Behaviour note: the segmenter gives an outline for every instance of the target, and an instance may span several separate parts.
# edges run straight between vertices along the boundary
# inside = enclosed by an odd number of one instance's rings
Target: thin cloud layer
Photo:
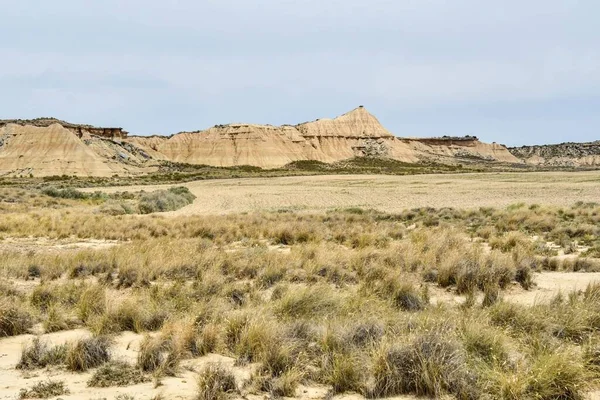
[[[4,62],[0,64],[0,118],[51,116],[86,123],[120,125],[137,134],[166,133],[237,121],[279,124],[337,115],[363,103],[397,136],[418,136],[475,134],[483,139],[512,145],[598,139],[600,92],[600,30],[595,20],[600,8],[596,1],[529,1],[479,2],[472,0],[369,1],[240,1],[72,1],[60,0],[52,2],[25,1],[2,5],[4,17],[0,29]]]

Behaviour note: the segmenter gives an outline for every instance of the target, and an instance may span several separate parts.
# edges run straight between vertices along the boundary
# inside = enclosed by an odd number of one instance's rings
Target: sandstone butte
[[[122,128],[104,128],[74,124],[50,118],[31,120],[0,120],[0,175],[24,175],[45,176],[56,175],[103,176],[141,174],[155,170],[161,161],[218,166],[250,165],[265,168],[277,168],[298,160],[315,160],[329,163],[362,156],[383,157],[411,163],[432,161],[451,164],[471,160],[486,162],[523,163],[528,161],[514,156],[504,145],[481,143],[476,137],[406,138],[397,137],[384,128],[376,118],[362,106],[334,119],[322,119],[296,125],[273,126],[236,123],[216,126],[203,131],[183,132],[168,136],[130,136]]]

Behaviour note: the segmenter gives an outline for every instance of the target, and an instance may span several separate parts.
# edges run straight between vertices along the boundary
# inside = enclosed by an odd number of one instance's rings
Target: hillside
[[[503,146],[495,144],[484,144],[474,137],[452,140],[441,138],[430,141],[423,139],[401,139],[396,137],[383,127],[376,118],[362,106],[334,119],[322,119],[293,126],[286,125],[278,127],[269,125],[238,124],[218,125],[204,131],[178,133],[170,137],[128,137],[127,141],[136,145],[159,158],[176,162],[217,166],[253,165],[263,168],[278,168],[295,161],[312,160],[330,163],[355,157],[368,156],[385,157],[404,162],[432,161],[446,163],[456,163],[462,161],[482,161],[519,162]]]
[[[0,127],[0,175],[25,176],[33,175],[38,176],[64,175],[87,176],[105,176],[137,174],[150,171],[149,164],[152,158],[141,150],[130,144],[116,141],[107,137],[93,135],[87,130],[82,130],[82,136],[74,134],[73,130],[58,123],[54,123],[47,126],[22,125],[15,123],[7,123]]]
[[[542,145],[526,146],[509,148],[510,153],[523,162],[531,165],[553,167],[595,167],[600,166],[600,141],[593,141],[595,142],[578,143],[569,142],[551,145]]]
[[[71,175],[104,177],[115,175],[125,176],[152,172],[165,162],[222,167],[242,166],[246,165],[269,169],[280,168],[297,161],[314,161],[333,163],[357,157],[379,157],[407,163],[470,164],[519,163],[519,159],[500,144],[486,144],[473,137],[452,138],[448,137],[421,139],[396,137],[380,124],[379,120],[362,106],[336,118],[319,120],[293,125],[274,126],[238,123],[217,126],[201,131],[183,132],[169,136],[130,136],[121,128],[107,128],[71,123],[52,118],[42,118],[31,120],[0,120],[0,175],[27,176]]]

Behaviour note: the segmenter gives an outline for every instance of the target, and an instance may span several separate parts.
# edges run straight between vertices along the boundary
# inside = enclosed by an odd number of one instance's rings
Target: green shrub
[[[174,187],[167,190],[161,190],[143,194],[141,197],[138,207],[141,214],[148,214],[156,212],[174,211],[193,203],[196,196],[191,193],[187,187]]]

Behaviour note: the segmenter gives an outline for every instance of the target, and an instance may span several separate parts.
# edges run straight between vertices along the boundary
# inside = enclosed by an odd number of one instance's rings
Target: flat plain
[[[578,201],[590,202],[600,200],[600,171],[587,171],[581,172],[476,173],[456,174],[433,174],[397,176],[375,175],[333,175],[262,178],[226,179],[199,181],[184,184],[197,198],[193,204],[177,211],[173,214],[211,214],[276,210],[283,209],[298,211],[319,211],[352,207],[360,207],[391,213],[417,207],[431,207],[435,208],[450,207],[468,209],[480,207],[504,207],[516,202],[568,206]],[[102,188],[105,192],[153,190],[170,186],[125,186]]]

